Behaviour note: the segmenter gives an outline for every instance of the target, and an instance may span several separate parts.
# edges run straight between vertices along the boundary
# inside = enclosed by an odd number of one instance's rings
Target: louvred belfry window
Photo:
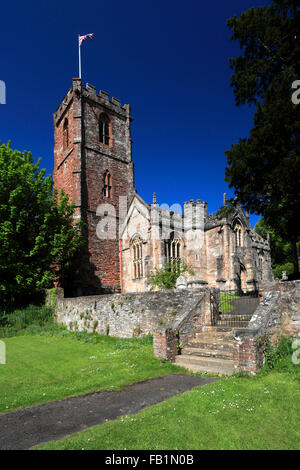
[[[109,117],[104,113],[103,112],[100,116],[99,121],[99,138],[100,142],[106,145],[109,145],[110,143],[110,138],[109,134],[110,122]]]
[[[109,172],[107,170],[104,175],[104,180],[103,193],[104,197],[109,198],[111,198],[111,191],[112,187],[111,180],[111,176]]]

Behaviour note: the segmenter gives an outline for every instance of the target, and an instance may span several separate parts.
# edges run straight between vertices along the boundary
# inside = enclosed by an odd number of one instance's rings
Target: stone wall
[[[280,301],[277,321],[270,326],[270,332],[276,342],[276,340],[279,335],[283,335],[292,336],[300,333],[300,280],[295,281],[280,281],[269,284],[262,285],[259,290],[259,295],[261,299],[267,291],[278,291],[280,294]]]
[[[175,361],[175,358],[178,353],[178,344],[179,346],[178,337],[178,332],[171,328],[162,327],[158,327],[154,332],[153,338],[153,342],[154,356],[159,358],[173,362]]]
[[[195,300],[194,304],[178,313],[170,325],[164,328],[159,327],[154,329],[153,342],[154,356],[169,360],[173,362],[178,353],[177,348],[179,340],[183,348],[188,342],[194,336],[196,332],[212,325],[213,319],[218,313],[218,309],[219,289],[202,288],[204,289],[183,290],[184,293],[192,292]]]
[[[112,336],[125,337],[131,337],[137,335],[153,334],[154,330],[161,327],[166,328],[171,326],[177,318],[179,322],[184,318],[189,318],[189,326],[185,331],[188,335],[194,325],[209,321],[212,313],[210,289],[172,290],[127,294],[117,294],[63,298],[63,289],[57,289],[56,316],[56,321],[67,326],[71,330],[95,332]]]
[[[261,286],[259,293],[261,301],[246,329],[236,330],[234,334],[235,341],[234,346],[234,365],[236,372],[241,372],[255,373],[262,367],[264,360],[264,347],[267,336],[275,346],[282,334],[291,337],[296,335],[300,335],[300,281],[291,281],[289,282],[278,282]]]
[[[234,368],[236,372],[245,372],[254,374],[262,367],[264,360],[264,345],[266,336],[272,335],[272,329],[277,327],[278,321],[280,316],[279,312],[280,308],[280,292],[274,290],[266,293],[260,303],[253,315],[249,323],[247,328],[236,330],[233,333],[235,341],[234,342]]]

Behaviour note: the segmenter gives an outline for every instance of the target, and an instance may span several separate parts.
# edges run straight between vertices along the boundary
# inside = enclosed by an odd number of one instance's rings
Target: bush
[[[286,263],[281,265],[277,265],[274,269],[273,271],[274,273],[274,277],[277,278],[281,279],[282,277],[282,272],[285,271],[286,271],[287,276],[293,274],[294,270],[294,268],[293,263],[289,262]]]
[[[181,275],[187,272],[192,275],[194,274],[193,270],[185,263],[181,260],[176,261],[178,262],[172,264],[167,262],[164,267],[148,277],[148,282],[154,287],[158,287],[161,289],[171,289],[175,286],[177,278]]]
[[[46,306],[42,306],[30,305],[23,309],[17,309],[10,313],[4,312],[0,312],[0,328],[9,329],[23,329],[31,325],[37,325],[41,326],[46,323],[53,319],[53,308]]]
[[[292,345],[294,339],[284,336],[282,336],[276,346],[273,346],[268,336],[265,341],[265,348],[264,352],[265,360],[265,364],[263,370],[264,372],[272,370],[279,371],[288,371],[294,373],[300,378],[300,369],[299,365],[293,363],[292,356],[294,351]]]

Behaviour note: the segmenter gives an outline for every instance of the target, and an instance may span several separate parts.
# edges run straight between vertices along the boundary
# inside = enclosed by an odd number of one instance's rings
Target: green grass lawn
[[[129,415],[57,441],[36,447],[42,449],[103,449],[107,450],[134,449],[164,450],[225,449],[245,450],[300,449],[300,365],[293,364],[291,360],[292,349],[291,341],[285,340],[277,350],[267,349],[266,364],[274,369],[270,371],[266,368],[254,377],[236,376],[220,378],[217,382],[197,388],[148,408],[135,415]],[[15,336],[0,338],[6,343],[7,364],[0,366],[0,412],[7,412],[14,409],[100,390],[114,390],[135,382],[175,372],[182,372],[183,369],[154,358],[151,338],[120,339],[93,334],[69,332],[64,328],[52,324],[42,327],[32,326]]]
[[[261,374],[255,378],[235,377],[223,378],[216,382],[202,387],[198,387],[181,395],[173,397],[157,405],[148,408],[135,415],[128,415],[102,425],[96,426],[58,441],[37,446],[38,449],[60,450],[71,449],[144,450],[249,450],[300,449],[300,382],[288,372],[274,372],[267,375]]]
[[[240,296],[235,294],[231,294],[227,292],[222,292],[220,293],[219,304],[219,311],[220,313],[229,312],[233,310],[234,308],[234,300],[240,298]]]
[[[81,334],[71,333],[63,329],[51,327],[49,331],[40,329],[42,334],[30,334],[30,330],[17,336],[0,338],[6,344],[6,365],[0,365],[0,412],[10,411],[14,409],[100,390],[114,390],[135,382],[171,373],[182,372],[182,368],[161,361],[153,357],[152,338],[140,338],[124,339],[88,334]]]

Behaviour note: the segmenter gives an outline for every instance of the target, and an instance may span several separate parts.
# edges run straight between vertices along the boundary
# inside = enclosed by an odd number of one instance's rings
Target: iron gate
[[[258,291],[246,292],[247,293],[235,290],[227,290],[229,291],[220,292],[218,315],[214,322],[215,326],[234,327],[246,327],[250,320],[259,303],[258,296]]]

